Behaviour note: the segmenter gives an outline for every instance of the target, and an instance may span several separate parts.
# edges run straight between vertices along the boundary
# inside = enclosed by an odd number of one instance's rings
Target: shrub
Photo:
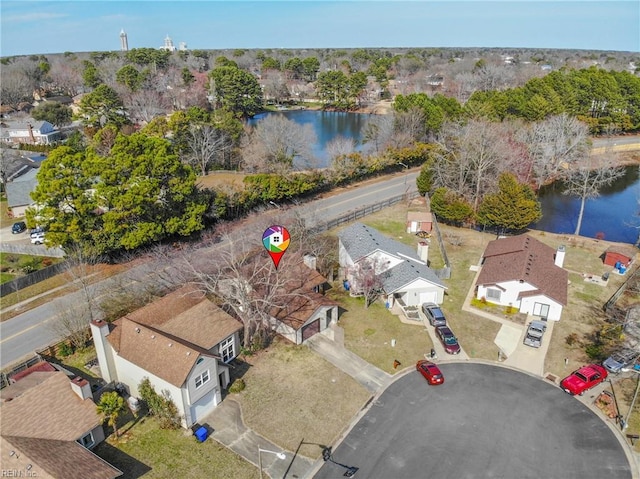
[[[67,357],[73,354],[73,351],[71,346],[67,343],[63,343],[59,346],[58,351],[58,355],[61,357]]]
[[[229,392],[237,394],[244,390],[246,388],[246,384],[244,380],[242,379],[236,379],[233,383],[229,388]]]
[[[141,398],[145,403],[148,409],[149,413],[157,418],[162,429],[178,429],[180,426],[180,417],[177,408],[171,398],[169,391],[163,390],[161,395],[157,393],[151,384],[148,378],[144,378],[139,384],[138,389]]]
[[[570,346],[572,346],[577,343],[579,338],[577,333],[573,332],[574,333],[571,333],[565,337],[565,343]]]

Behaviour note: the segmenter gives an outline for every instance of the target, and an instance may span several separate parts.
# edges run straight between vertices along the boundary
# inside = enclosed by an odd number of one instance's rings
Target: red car
[[[570,395],[582,395],[586,391],[594,387],[605,380],[607,378],[608,374],[605,368],[597,364],[592,364],[582,367],[561,381],[561,388]]]
[[[426,360],[419,360],[416,365],[416,370],[420,372],[430,385],[436,385],[444,383],[444,377],[438,366],[431,362]]]

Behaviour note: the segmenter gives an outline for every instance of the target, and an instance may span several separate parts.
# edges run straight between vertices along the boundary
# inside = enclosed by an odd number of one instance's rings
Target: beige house
[[[102,376],[107,382],[115,382],[123,384],[132,396],[138,396],[138,384],[147,377],[157,392],[167,390],[182,416],[183,427],[189,427],[199,421],[216,407],[222,401],[222,389],[229,385],[230,379],[228,362],[232,361],[239,352],[241,324],[209,300],[193,285],[187,285],[164,297],[112,323],[92,321],[91,329]]]
[[[8,473],[13,477],[108,479],[120,477],[123,473],[92,453],[90,449],[104,440],[103,421],[96,411],[89,383],[80,377],[70,380],[63,371],[34,371],[1,391],[0,416],[0,456],[3,474]]]

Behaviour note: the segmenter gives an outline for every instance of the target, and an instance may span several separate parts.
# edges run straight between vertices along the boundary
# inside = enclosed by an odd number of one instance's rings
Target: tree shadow
[[[152,470],[152,468],[143,463],[119,449],[105,442],[103,442],[94,448],[93,451],[96,455],[124,473],[119,479],[136,479],[143,476]]]
[[[226,388],[221,388],[222,401],[230,394],[228,390],[231,385],[238,379],[242,379],[252,366],[247,362],[237,357],[229,363],[228,362],[230,379],[229,386]]]

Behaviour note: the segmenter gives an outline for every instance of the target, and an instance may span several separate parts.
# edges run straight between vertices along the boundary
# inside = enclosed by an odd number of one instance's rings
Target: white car
[[[33,244],[40,245],[44,243],[45,234],[43,233],[35,233],[31,234],[31,243]]]

